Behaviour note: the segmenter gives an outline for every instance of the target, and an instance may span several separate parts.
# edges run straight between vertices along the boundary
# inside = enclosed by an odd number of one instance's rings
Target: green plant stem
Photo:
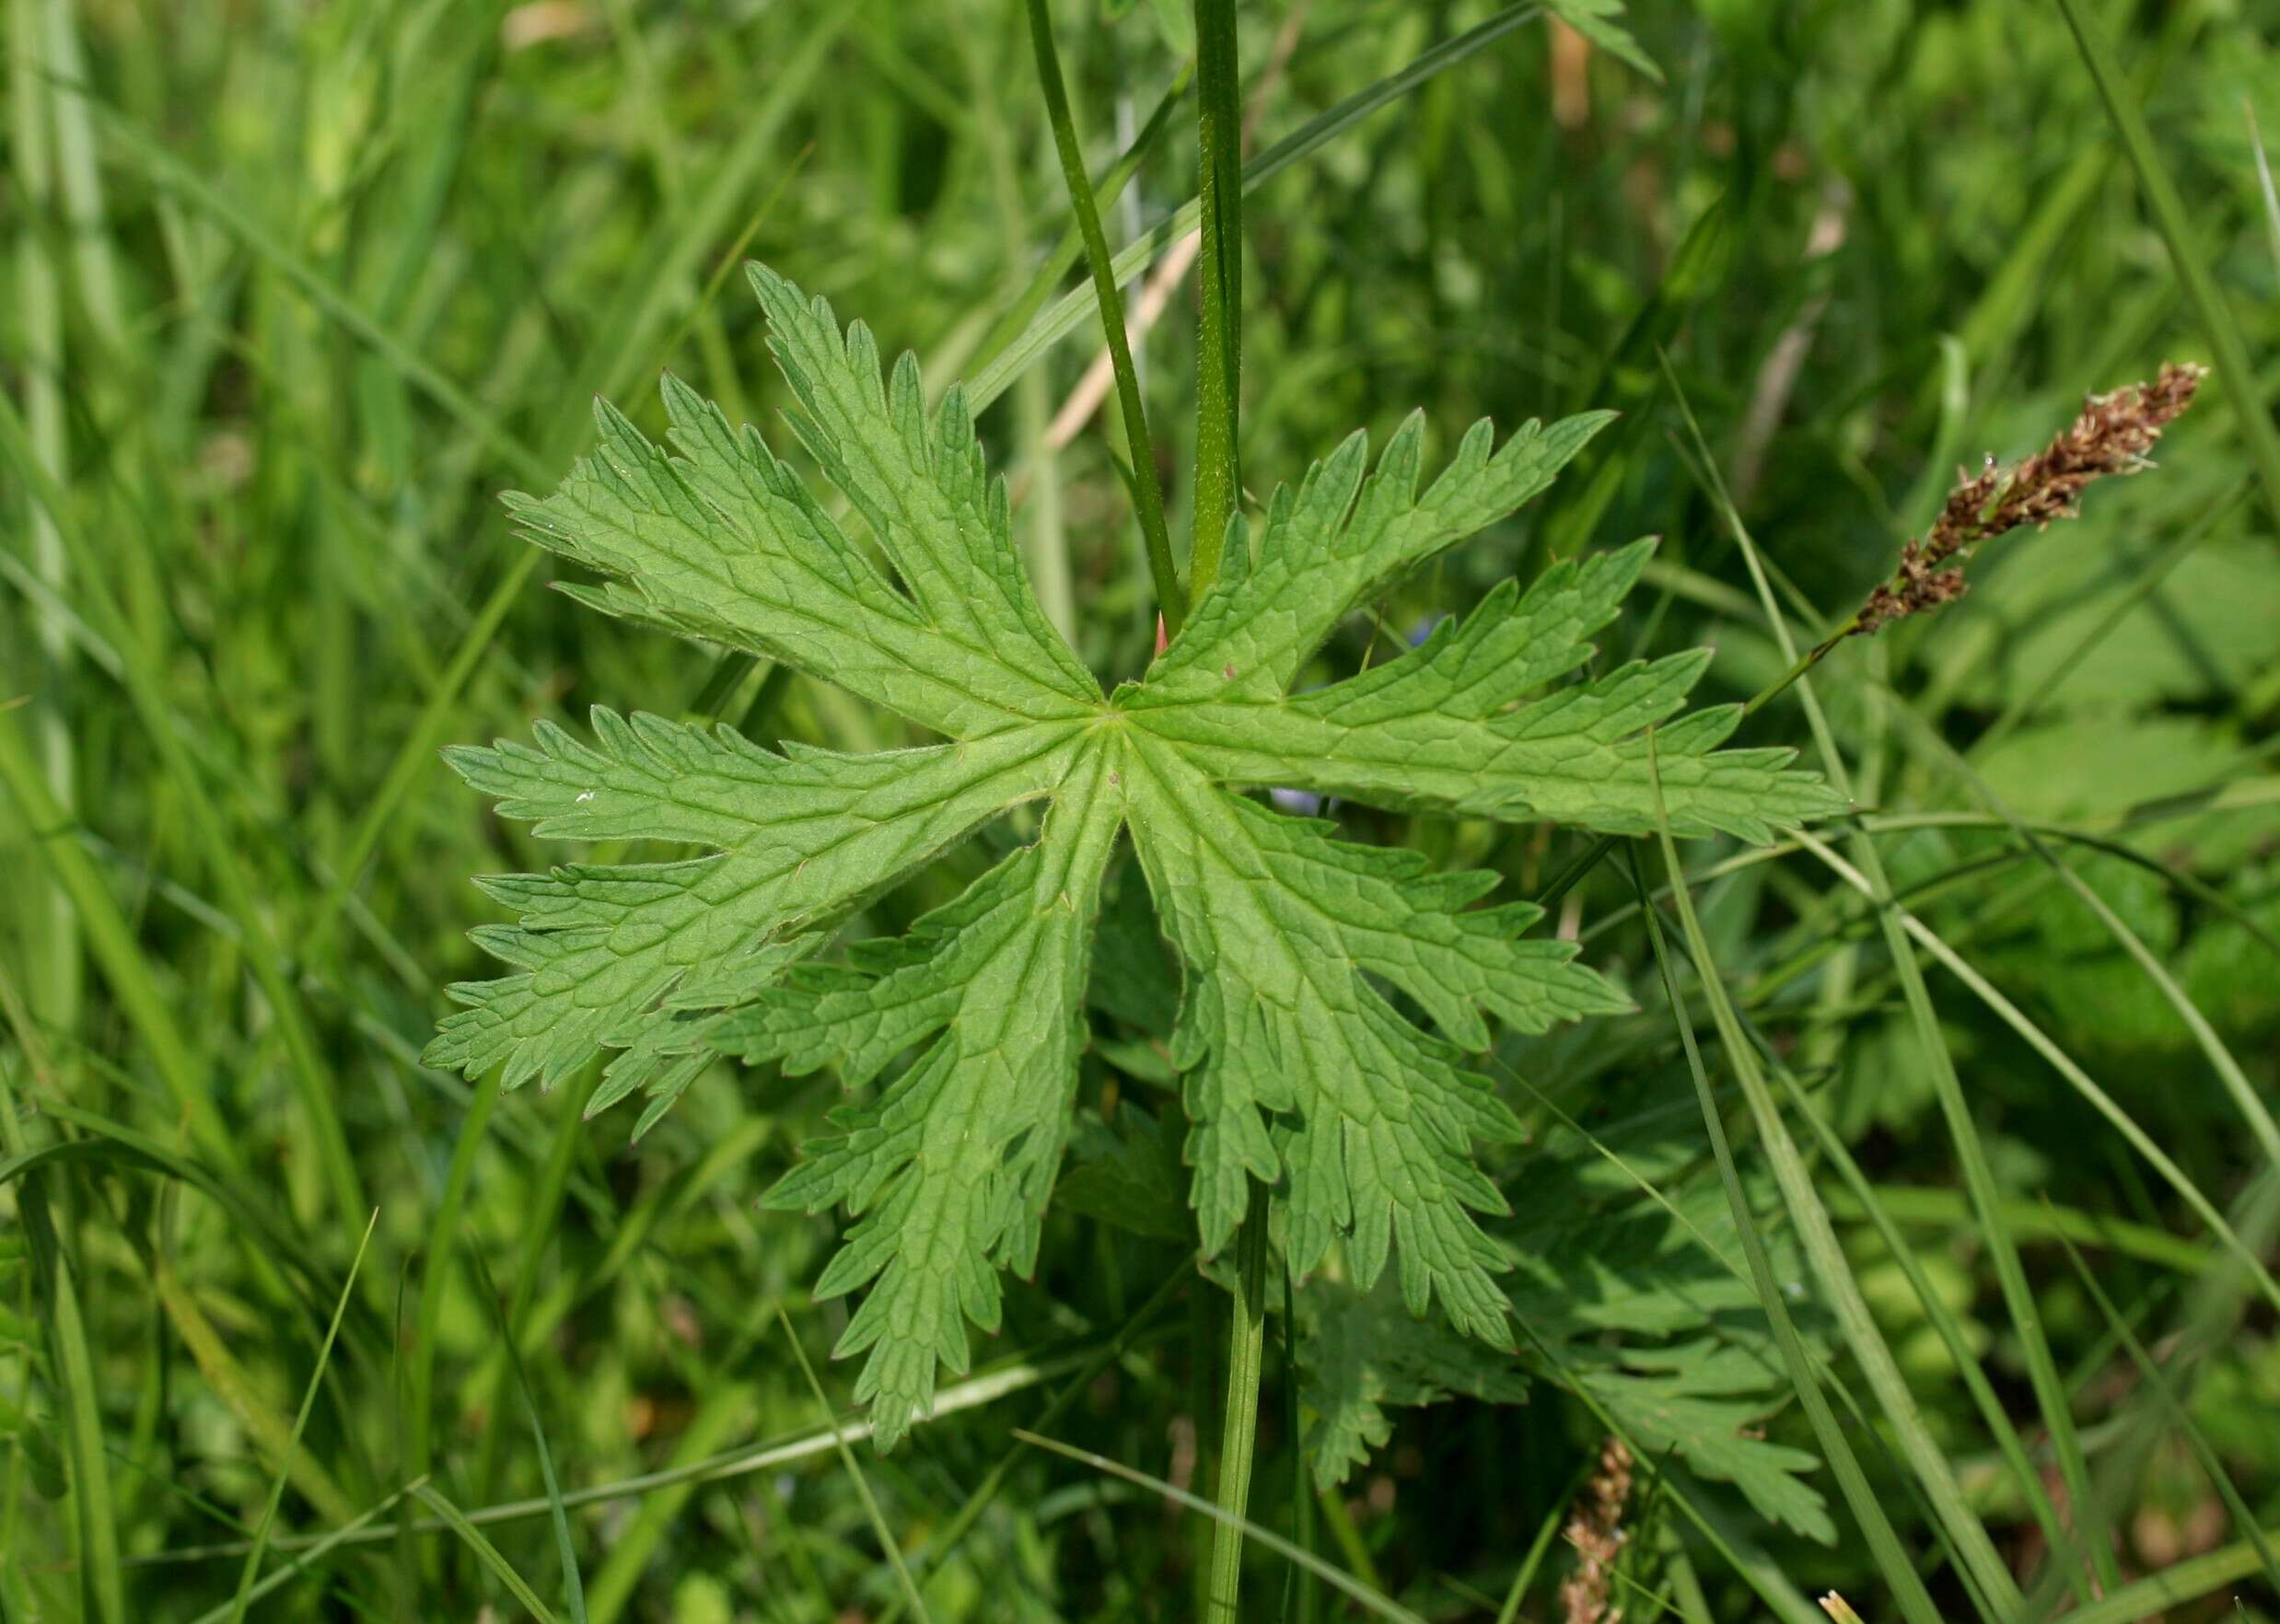
[[[1254,191],[1385,108],[1543,14],[1541,6],[1521,3],[1498,12],[1472,28],[1425,51],[1400,69],[1338,103],[1251,158],[1240,170],[1241,191]],[[1006,391],[1015,377],[1054,343],[1091,319],[1095,292],[1088,283],[1065,294],[1007,341],[967,377],[968,400],[977,416]],[[1126,244],[1112,262],[1121,284],[1203,223],[1202,199],[1193,197]]]
[[[1250,1209],[1237,1239],[1238,1290],[1230,1309],[1222,1432],[1214,1501],[1220,1511],[1211,1546],[1205,1596],[1205,1618],[1214,1621],[1238,1619],[1243,1537],[1239,1525],[1245,1517],[1255,1450],[1257,1417],[1264,1350],[1267,1198],[1264,1185],[1251,1183]]]
[[[978,379],[1029,328],[1085,249],[1074,222],[1049,255],[1040,263],[1028,284],[1004,310],[977,348],[970,377]],[[1092,188],[1096,208],[1113,205],[1171,122],[1171,117],[1192,84],[1193,64],[1184,62],[1132,142]],[[1136,260],[1123,273],[1129,278],[1140,266]]]
[[[1039,75],[1058,154],[1099,301],[1123,421],[1146,560],[1168,633],[1176,635],[1184,621],[1187,606],[1171,552],[1157,464],[1108,246],[1073,122],[1045,0],[1029,0],[1028,16]]]
[[[2251,457],[2272,513],[2280,518],[2280,433],[2263,405],[2263,395],[2238,324],[2193,241],[2187,206],[2160,157],[2133,89],[2124,80],[2103,33],[2085,17],[2079,0],[2057,0],[2134,169],[2179,278],[2194,309],[2229,399],[2239,415]]]
[[[1189,588],[1192,600],[1200,602],[1217,577],[1227,525],[1234,511],[1239,485],[1237,435],[1239,394],[1241,205],[1240,126],[1234,0],[1195,0],[1194,14],[1198,48],[1201,232],[1197,459]]]

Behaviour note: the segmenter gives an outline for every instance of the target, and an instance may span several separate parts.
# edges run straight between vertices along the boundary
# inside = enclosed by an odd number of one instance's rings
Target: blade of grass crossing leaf
[[[1046,0],[1027,0],[1033,51],[1064,180],[1092,277],[1121,404],[1147,564],[1168,631],[1174,636],[1184,621],[1187,604],[1171,552],[1156,458],[1105,237],[1072,120]]]
[[[1210,1501],[1105,1456],[1017,1427],[1012,1435],[1025,1443],[1154,1492],[1182,1508],[1199,1514],[1240,1537],[1251,1539],[1306,1569],[1368,1612],[1399,1624],[1424,1624],[1419,1616],[1361,1583],[1352,1576],[1262,1526],[1231,1514]]]
[[[2024,1599],[1980,1520],[1968,1506],[1949,1462],[1950,1450],[1933,1437],[1866,1300],[1813,1179],[1764,1079],[1768,1070],[1786,1084],[1819,1133],[1825,1129],[1764,1040],[1734,1007],[1708,955],[1707,940],[1689,930],[1683,943],[1726,1047],[1743,1044],[1749,1050],[1732,1061],[1793,1226],[1850,1347],[1897,1438],[1898,1446],[1944,1537],[1991,1617],[2007,1618],[2016,1615]],[[1979,1375],[1959,1331],[1950,1338],[1960,1365]],[[1987,1400],[2003,1433],[2010,1431],[1990,1392]],[[1862,1179],[1855,1194],[1873,1207],[1874,1193]]]
[[[290,1456],[297,1451],[329,1363],[379,1212],[376,1207],[361,1236],[289,1435],[286,1461],[273,1478],[270,1492],[253,1535],[252,1549],[248,1552],[228,1616],[231,1624],[241,1624],[250,1605],[262,1560],[290,1476]]]
[[[838,1421],[834,1411],[787,1314],[779,1305],[776,1315],[809,1387],[823,1412],[834,1444],[858,1495],[876,1538],[892,1566],[910,1610],[924,1624],[931,1618],[914,1579],[903,1557],[900,1544],[886,1523],[880,1508]]]
[[[2239,419],[2251,460],[2274,516],[2280,520],[2280,431],[2265,410],[2258,376],[2237,320],[2198,247],[2187,207],[2161,157],[2131,87],[2125,82],[2101,27],[2086,16],[2080,0],[2056,0],[2142,187],[2142,191],[2178,276],[2193,304],[2228,394]]]
[[[1940,1617],[1824,1397],[1786,1306],[1742,1185],[1657,914],[1650,909],[1643,915],[1702,1108],[1705,1126],[1751,1276],[1793,1386],[1827,1461],[1895,1600],[1912,1624],[1941,1624]],[[1691,942],[1699,936],[1674,844],[1666,829],[1660,838],[1682,926]],[[1724,1033],[1732,1013],[1714,995],[1712,1012],[1725,1011],[1720,1025],[1730,1063],[1747,1089],[1755,1076],[1748,1047]],[[1634,879],[1643,894],[1646,880],[1631,853]],[[1710,962],[1705,946],[1696,945],[1703,963]],[[1716,984],[1705,977],[1705,991]]]
[[[553,1614],[506,1559],[461,1510],[429,1485],[423,1484],[411,1490],[412,1496],[435,1513],[448,1528],[500,1582],[530,1616],[541,1624],[555,1624]]]
[[[2010,1317],[2026,1357],[2032,1387],[2070,1498],[2077,1504],[2087,1503],[2088,1475],[2067,1391],[2055,1366],[2036,1301],[2002,1210],[2001,1194],[1920,969],[1898,916],[1898,907],[1873,839],[1856,830],[1853,841],[1858,870],[1869,882],[1881,935],[1958,1158]],[[1737,541],[1782,656],[1796,670],[1799,653],[1774,592],[1765,562],[1736,510],[1683,394],[1676,397],[1696,449],[1698,475],[1705,481],[1708,496]],[[1809,678],[1799,674],[1794,683],[1829,784],[1849,799],[1853,795],[1850,773]],[[2120,1582],[2111,1552],[2100,1546],[2093,1552],[2098,1580],[2108,1590]]]
[[[1735,1259],[1713,1241],[1672,1199],[1623,1158],[1614,1149],[1586,1129],[1541,1089],[1518,1073],[1510,1072],[1506,1078],[1531,1095],[1538,1106],[1592,1149],[1593,1153],[1623,1174],[1644,1195],[1662,1208],[1689,1240],[1746,1287],[1755,1285],[1745,1262]],[[1604,1430],[1630,1438],[1621,1424],[1598,1402],[1586,1385],[1570,1377],[1557,1349],[1530,1332],[1523,1322],[1521,1329],[1577,1398],[1592,1409]],[[1873,1424],[1859,1398],[1838,1373],[1822,1363],[1816,1349],[1807,1352],[1829,1382],[1857,1427],[1867,1433]],[[1951,1556],[1955,1551],[1954,1543],[1947,1538],[1944,1527],[1935,1517],[1935,1527]],[[1754,1031],[1748,1033],[1759,1053],[1766,1052],[1768,1045]],[[1962,1574],[1975,1596],[1981,1595],[1968,1572]],[[1926,1514],[1933,1514],[1930,1501],[1920,1494]],[[1955,1557],[1959,1568],[1963,1567],[1960,1555]]]
[[[40,1182],[29,1179],[17,1194],[17,1214],[29,1244],[35,1280],[47,1310],[41,1317],[52,1376],[64,1409],[64,1441],[74,1514],[72,1530],[84,1613],[110,1624],[127,1624],[119,1533],[102,1435],[98,1380],[77,1290],[75,1262],[60,1242]],[[0,1145],[13,1160],[29,1155],[7,1061],[0,1056]]]
[[[565,1598],[572,1624],[587,1624],[585,1596],[571,1529],[552,1453],[529,1377],[508,1329],[504,1309],[480,1249],[470,1244],[467,1252],[486,1301],[492,1305],[499,1325],[503,1352],[529,1420],[562,1566]]]

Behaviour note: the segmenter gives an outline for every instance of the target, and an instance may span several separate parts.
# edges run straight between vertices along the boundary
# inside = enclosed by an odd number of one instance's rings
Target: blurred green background
[[[496,916],[466,882],[560,858],[498,820],[441,767],[439,745],[520,734],[598,702],[739,720],[753,735],[869,748],[908,741],[832,690],[602,620],[546,590],[554,564],[511,535],[496,494],[546,489],[584,446],[598,392],[654,431],[666,367],[762,426],[785,398],[737,266],[747,256],[866,319],[933,381],[1021,364],[983,428],[1030,557],[1066,567],[1078,648],[1096,671],[1134,676],[1153,636],[1111,402],[1084,409],[1099,328],[1018,342],[1069,216],[1018,7],[1003,0],[9,0],[0,333],[0,1050],[14,1136],[0,1196],[0,1612],[27,1619],[226,1618],[273,1482],[285,1485],[252,1616],[273,1619],[566,1618],[561,1538],[591,1619],[876,1619],[902,1593],[851,1468],[814,1430],[823,1415],[777,1311],[843,1408],[847,1374],[822,1362],[845,1305],[807,1297],[836,1229],[755,1207],[832,1101],[832,1085],[719,1070],[638,1145],[575,1095],[496,1096],[417,1062],[445,985],[488,971],[463,934]],[[2019,0],[1642,0],[1623,17],[1638,49],[1540,20],[1467,39],[1495,9],[1455,0],[1276,0],[1239,7],[1255,153],[1300,135],[1292,161],[1249,196],[1242,456],[1254,499],[1361,424],[1380,435],[1413,406],[1443,454],[1475,418],[1618,406],[1627,414],[1550,500],[1448,558],[1341,635],[1332,664],[1361,663],[1507,575],[1650,532],[1665,539],[1610,656],[1703,644],[1718,650],[1702,698],[1745,698],[1783,670],[1743,560],[1701,469],[1688,410],[1786,604],[1833,625],[1890,567],[1959,464],[2018,457],[2070,420],[2085,393],[2214,354],[2208,328],[2058,6]],[[2113,1578],[2196,1572],[2169,1616],[2264,1618],[2280,1608],[2247,1522],[2280,1521],[2280,1328],[2267,1304],[2225,1299],[2207,1226],[2025,1032],[2042,1035],[2269,1257],[2274,1172],[2214,1052],[2270,1101],[2280,1031],[2280,571],[2237,377],[2214,377],[2153,475],[2100,488],[2082,520],[1993,550],[1955,609],[1845,646],[1817,685],[1909,906],[1982,980],[1932,972],[1944,1034],[2097,1475],[2111,1497]],[[2045,1539],[1900,1258],[1943,1305],[2026,1445],[2048,1467],[2015,1328],[1872,917],[1811,852],[1689,851],[1720,970],[1897,1227],[1882,1233],[1802,1125],[1849,1259],[1936,1435],[2007,1564],[2031,1576]],[[1075,1357],[1185,1266],[1178,1244],[1058,1212],[978,1386],[887,1460],[855,1455],[894,1541],[946,1619],[1188,1618],[1196,1534],[1152,1491],[1016,1445]],[[1403,1414],[1376,1462],[1320,1505],[1294,1491],[1293,1378],[1276,1354],[1255,1514],[1434,1619],[1495,1618],[1602,1430],[1588,1407],[1545,1380],[1521,1407],[1472,1402]],[[1495,1057],[1533,1142],[1494,1170],[1530,1219],[1530,1192],[1561,1190],[1596,1223],[1715,1186],[1668,1005],[1619,864],[1571,892],[1559,922],[1643,1011],[1550,1039],[1507,1040]],[[2187,205],[2185,249],[2239,324],[2257,390],[2280,386],[2280,222],[2257,133],[2280,131],[2280,11],[2239,0],[2083,0]],[[1106,223],[1121,245],[1195,191],[1192,34],[1182,4],[1055,0],[1063,61],[1096,175],[1142,141]],[[1840,1515],[1834,1545],[1762,1522],[1721,1491],[1724,1537],[1645,1507],[1624,1610],[1762,1617],[1774,1580],[1876,1616],[1879,1568]],[[1160,1478],[1187,1483],[1215,1401],[1201,1291],[1152,1324],[1045,1429]],[[1183,538],[1192,465],[1192,274],[1164,276],[1163,319],[1137,343],[1174,528]],[[1576,843],[1355,811],[1348,821],[1539,891]],[[1856,1443],[1950,1618],[1974,1610],[1876,1426]],[[1087,1096],[1153,1087],[1146,1030],[1106,1015]],[[883,899],[870,928],[895,930],[980,871],[981,849]],[[2047,829],[2104,918],[2030,851],[1987,797]],[[1521,1616],[1558,1617],[1557,1540],[1522,1587]],[[366,1516],[436,1529],[293,1553]],[[1794,699],[1751,725],[1750,741],[1804,743]],[[1794,1404],[1766,1399],[1751,1424],[1810,1446]],[[1256,1554],[1251,1595],[1285,1617],[1279,1559]],[[2148,1386],[2128,1349],[2181,1352],[2172,1387]],[[37,1265],[51,1227],[74,1288],[68,1313]],[[1650,1191],[1606,1176],[1599,1151],[1633,1144]],[[1322,137],[1316,120],[1378,87],[1384,104]],[[376,1211],[303,1431],[294,1423]]]

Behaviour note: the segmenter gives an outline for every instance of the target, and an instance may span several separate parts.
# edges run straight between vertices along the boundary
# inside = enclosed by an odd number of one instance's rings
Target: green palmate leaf
[[[597,1106],[646,1090],[645,1128],[719,1053],[802,1073],[831,1065],[858,1096],[772,1198],[780,1207],[844,1207],[857,1221],[818,1292],[867,1290],[840,1351],[871,1352],[860,1386],[886,1445],[928,1408],[938,1366],[966,1367],[969,1327],[999,1323],[999,1268],[1029,1269],[1071,1127],[1088,1007],[1152,997],[1142,983],[1104,996],[1090,970],[1105,876],[1126,830],[1181,977],[1169,1061],[1183,1076],[1189,1196],[1207,1253],[1230,1237],[1254,1177],[1276,1187],[1300,1271],[1343,1246],[1349,1277],[1367,1284],[1392,1260],[1413,1313],[1439,1296],[1454,1324],[1492,1343],[1509,1341],[1498,1254],[1472,1216],[1503,1209],[1472,1147],[1514,1135],[1514,1118],[1460,1057],[1487,1044],[1491,1019],[1530,1033],[1623,1002],[1564,945],[1526,939],[1530,906],[1478,907],[1494,876],[1431,873],[1422,857],[1339,842],[1327,824],[1280,816],[1242,793],[1265,783],[1318,789],[1359,801],[1638,831],[1654,822],[1640,731],[1659,722],[1662,783],[1674,828],[1757,838],[1840,805],[1776,750],[1715,750],[1737,719],[1729,709],[1671,721],[1704,660],[1684,655],[1541,691],[1579,667],[1646,560],[1642,548],[1557,567],[1380,669],[1294,699],[1288,689],[1338,621],[1385,584],[1542,491],[1604,417],[1527,425],[1498,447],[1483,423],[1421,491],[1421,424],[1404,426],[1369,473],[1359,436],[1270,504],[1256,541],[1233,526],[1225,574],[1147,676],[1108,695],[1038,611],[958,390],[930,415],[908,356],[884,379],[871,336],[755,266],[798,439],[868,528],[858,542],[763,443],[669,378],[669,445],[658,447],[604,406],[599,445],[550,499],[510,498],[533,539],[604,576],[576,594],[596,607],[786,663],[942,736],[943,745],[864,756],[753,745],[727,730],[596,712],[591,744],[541,725],[535,743],[456,751],[458,770],[544,836],[691,843],[708,855],[483,881],[518,917],[477,937],[518,973],[463,987],[429,1054],[436,1063],[553,1084],[599,1049],[614,1050]],[[1048,798],[1040,835],[900,938],[815,958],[833,922],[1010,806]],[[1120,960],[1145,967],[1144,926],[1127,878],[1109,935]]]
[[[1382,1295],[1327,1282],[1309,1289],[1301,1301],[1301,1400],[1312,1416],[1304,1442],[1318,1488],[1333,1489],[1391,1439],[1390,1407],[1425,1407],[1462,1396],[1488,1402],[1517,1404],[1528,1399],[1531,1378],[1513,1358],[1454,1333],[1433,1321],[1417,1319]]]
[[[1722,1260],[1737,1239],[1732,1212],[1716,1185],[1696,1178],[1658,1201],[1632,1184],[1632,1177],[1675,1171],[1693,1148],[1682,1119],[1666,1114],[1622,1138],[1620,1166],[1572,1146],[1536,1152],[1528,1165],[1520,1207],[1506,1242],[1516,1267],[1504,1278],[1512,1313],[1525,1333],[1518,1353],[1505,1352],[1402,1314],[1385,1296],[1327,1282],[1309,1287],[1299,1302],[1304,1400],[1316,1416],[1306,1443],[1317,1483],[1327,1488],[1344,1480],[1391,1436],[1390,1407],[1431,1405],[1460,1396],[1499,1404],[1524,1401],[1531,1378],[1542,1378],[1590,1402],[1647,1458],[1676,1457],[1701,1477],[1733,1485],[1760,1514],[1827,1544],[1835,1537],[1824,1499],[1806,1480],[1820,1466],[1813,1455],[1756,1436],[1759,1423],[1787,1390],[1751,1287]],[[1794,1247],[1779,1246],[1774,1264],[1785,1280],[1803,1275]]]

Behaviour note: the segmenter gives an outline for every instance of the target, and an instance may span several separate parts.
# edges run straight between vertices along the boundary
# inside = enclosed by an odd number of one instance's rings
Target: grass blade
[[[502,1340],[503,1354],[526,1410],[545,1490],[563,1572],[565,1595],[572,1624],[587,1624],[585,1596],[573,1538],[552,1453],[539,1412],[536,1397],[509,1328],[492,1278],[479,1250],[471,1244],[466,1250],[478,1276],[479,1284],[497,1317]]]
[[[273,1479],[270,1492],[253,1536],[228,1616],[231,1624],[241,1624],[253,1598],[253,1589],[290,1474],[290,1460],[297,1453],[354,1290],[355,1282],[378,1216],[377,1207],[367,1224],[349,1269],[287,1441],[286,1460]]]
[[[2235,1526],[2256,1551],[2267,1581],[2280,1591],[2280,1559],[2201,1428],[2195,1423],[2186,1403],[2114,1305],[2072,1242],[2062,1235],[2060,1238],[2077,1278],[2107,1322],[2111,1336],[2123,1345],[2164,1418],[2185,1437],[2202,1470],[2223,1501]]]
[[[2085,15],[2080,0],[2056,0],[2139,181],[2178,276],[2194,309],[2239,423],[2271,513],[2280,520],[2280,433],[2263,406],[2263,393],[2239,324],[2197,246],[2184,201],[2162,159],[2131,87],[2126,83],[2100,28]]]
[[[99,626],[121,654],[126,691],[167,775],[180,795],[187,821],[227,909],[243,931],[246,956],[286,1047],[293,1076],[316,1143],[316,1153],[336,1212],[347,1224],[367,1208],[333,1101],[336,1086],[318,1046],[297,986],[287,974],[265,917],[256,902],[241,851],[207,789],[204,772],[182,741],[166,679],[111,593],[103,560],[82,532],[64,494],[35,457],[14,406],[0,394],[0,449],[16,464],[36,503],[52,520],[80,575],[80,597],[97,610]]]
[[[422,1480],[417,1480],[385,1496],[347,1523],[311,1542],[245,1593],[249,1602],[262,1600],[294,1579],[312,1571],[319,1561],[332,1551],[354,1541],[357,1535],[419,1487]],[[227,1624],[237,1602],[235,1598],[198,1616],[191,1624]]]
[[[1102,1373],[1124,1355],[1138,1336],[1184,1284],[1193,1281],[1192,1271],[1183,1267],[1176,1269],[1109,1340],[1086,1358],[1037,1418],[1038,1426],[1050,1426],[1058,1421]],[[939,1534],[929,1539],[935,1554],[918,1564],[922,1578],[947,1560],[997,1494],[1024,1452],[1018,1444],[1005,1453]],[[908,1602],[900,1598],[880,1614],[876,1624],[896,1624]]]
[[[430,1508],[510,1593],[538,1624],[556,1624],[553,1614],[498,1549],[459,1509],[433,1488],[423,1483],[411,1489],[411,1496]]]
[[[1414,88],[1542,15],[1540,5],[1515,6],[1424,52],[1404,68],[1347,99],[1251,158],[1241,169],[1241,190],[1247,194]],[[1088,284],[1056,301],[968,382],[968,397],[977,415],[1055,342],[1096,315],[1096,294]],[[1168,247],[1198,227],[1204,212],[1200,199],[1192,199],[1119,252],[1112,261],[1113,279],[1120,287]]]
[[[187,1041],[122,908],[77,838],[72,817],[56,800],[12,709],[0,705],[0,781],[77,915],[86,942],[128,1022],[141,1036],[151,1063],[180,1109],[193,1142],[220,1166],[238,1175],[245,1171],[240,1150],[215,1104],[206,1071],[192,1058],[198,1051]]]
[[[28,1240],[36,1282],[49,1311],[42,1317],[52,1377],[64,1409],[64,1440],[74,1513],[75,1545],[83,1597],[92,1602],[92,1616],[108,1624],[126,1624],[119,1530],[102,1435],[98,1383],[72,1257],[65,1251],[40,1182],[28,1180],[17,1194],[18,1216]],[[6,1062],[0,1059],[0,1143],[12,1161],[23,1163],[29,1155]]]
[[[1898,905],[1874,841],[1865,831],[1856,831],[1853,841],[1858,871],[1869,881],[1878,923],[1962,1173],[2014,1329],[2019,1338],[2044,1425],[2050,1433],[2069,1497],[2076,1506],[2088,1503],[2088,1476],[2067,1392],[2058,1374],[2034,1294],[2002,1213],[2001,1193],[1918,964],[1897,916]],[[1829,783],[1850,799],[1853,794],[1850,773],[1809,680],[1798,668],[1799,654],[1757,547],[1730,500],[1690,408],[1681,393],[1677,397],[1696,448],[1698,475],[1706,481],[1709,496],[1739,548],[1777,646],[1796,676],[1795,686]],[[2120,1583],[2112,1554],[2101,1542],[2092,1549],[2098,1580],[2108,1590]]]
[[[2235,1229],[2180,1166],[2123,1108],[2033,1021],[1926,924],[1895,902],[1892,906],[1903,930],[2061,1074],[2197,1214],[2212,1234],[2250,1273],[2268,1304],[2280,1310],[2280,1284]],[[1861,895],[1873,899],[1876,892],[1866,876],[1826,844],[1809,835],[1800,835],[1797,842]]]
[[[487,1128],[500,1094],[499,1076],[495,1071],[476,1086],[460,1124],[442,1193],[430,1222],[421,1269],[421,1282],[413,1319],[408,1389],[406,1460],[414,1475],[425,1475],[432,1466],[434,1370],[443,1302],[456,1241],[463,1234],[462,1216],[477,1155],[484,1143]]]
[[[1924,1586],[1822,1392],[1771,1268],[1768,1253],[1742,1185],[1657,914],[1651,908],[1644,913],[1649,942],[1661,973],[1750,1274],[1793,1386],[1838,1484],[1897,1603],[1912,1624],[1941,1624],[1939,1614]],[[1762,1133],[1775,1115],[1752,1050],[1741,1037],[1717,978],[1705,968],[1702,980],[1728,1062],[1744,1089]],[[1713,963],[1687,892],[1676,848],[1666,825],[1659,837],[1682,930],[1699,964]],[[1633,853],[1632,869],[1636,887],[1645,894],[1645,880]]]
[[[842,1437],[852,1443],[870,1436],[868,1422],[857,1421],[834,1429],[817,1427],[704,1456],[657,1470],[564,1492],[560,1500],[566,1510],[616,1502],[762,1472],[811,1459],[833,1450]],[[1017,1363],[941,1390],[936,1397],[936,1417],[989,1405],[1081,1367],[1086,1356],[1082,1353],[1041,1363]],[[179,1548],[130,1559],[129,1566],[171,1565],[241,1557],[250,1542],[239,1540]],[[490,1504],[463,1514],[475,1526],[486,1526],[551,1515],[553,1502],[546,1496]],[[436,1533],[449,1526],[438,1517],[406,1524],[386,1523],[366,1525],[348,1543],[363,1544],[390,1541],[404,1532]],[[273,1538],[272,1548],[280,1551],[309,1549],[316,1538]],[[588,1601],[593,1614],[601,1608]]]
[[[1147,563],[1166,626],[1175,636],[1184,619],[1189,603],[1172,558],[1155,452],[1126,331],[1122,303],[1098,209],[1073,123],[1045,0],[1028,0],[1029,22],[1040,79],[1065,182],[1087,257],[1115,376]]]
[[[779,1305],[776,1314],[809,1388],[823,1411],[834,1444],[854,1484],[876,1537],[895,1572],[911,1612],[924,1624],[927,1624],[930,1616],[905,1559],[852,1451],[833,1409],[787,1315]]]

